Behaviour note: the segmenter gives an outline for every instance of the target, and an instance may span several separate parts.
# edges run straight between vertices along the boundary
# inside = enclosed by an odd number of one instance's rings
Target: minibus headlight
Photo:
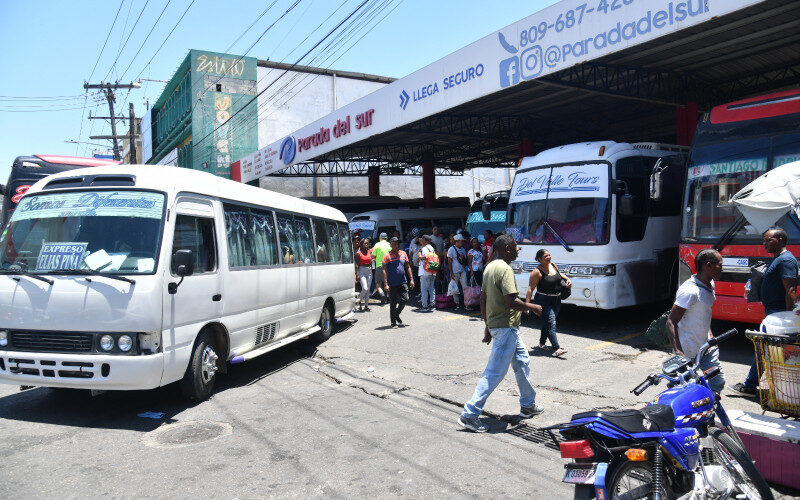
[[[124,352],[129,352],[133,345],[133,339],[128,335],[121,335],[118,340],[117,344],[120,350]]]
[[[111,335],[103,335],[100,339],[100,346],[102,350],[107,351],[111,351],[114,347],[115,344],[114,339]]]
[[[8,332],[4,330],[0,330],[0,346],[7,346],[8,342]]]

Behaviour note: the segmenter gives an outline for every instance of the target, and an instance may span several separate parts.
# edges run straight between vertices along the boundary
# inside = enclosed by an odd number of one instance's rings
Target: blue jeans
[[[533,302],[542,306],[541,324],[540,345],[544,345],[548,338],[555,349],[560,348],[556,334],[556,317],[559,312],[561,305],[561,301],[560,297],[553,297],[537,293],[536,292]]]
[[[719,351],[718,347],[711,347],[706,352],[703,358],[700,360],[699,367],[703,372],[715,367],[720,368]],[[716,376],[707,381],[711,389],[720,394],[725,385],[725,379],[721,370]]]
[[[747,388],[754,389],[758,388],[760,376],[758,372],[757,363],[757,353],[754,353],[754,357],[748,374],[744,382],[744,384]],[[765,316],[778,312],[784,311],[786,309],[784,308],[777,309],[765,308]]]
[[[464,406],[462,416],[466,418],[475,418],[481,415],[485,404],[489,396],[504,378],[511,363],[513,368],[520,393],[520,406],[529,407],[534,405],[536,393],[529,379],[530,370],[529,365],[530,359],[526,348],[519,335],[519,328],[498,328],[489,330],[492,337],[492,348],[487,365],[471,399]]]
[[[435,306],[435,275],[423,271],[423,272],[420,276],[421,306],[427,308]]]

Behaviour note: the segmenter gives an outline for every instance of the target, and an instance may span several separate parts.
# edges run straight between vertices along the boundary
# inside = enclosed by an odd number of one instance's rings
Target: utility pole
[[[136,133],[135,129],[136,127],[134,107],[133,103],[129,103],[129,117],[130,121],[129,130],[129,149],[130,153],[129,156],[131,165],[137,163],[136,156],[136,142],[135,144]]]
[[[116,122],[117,118],[114,111],[114,106],[115,100],[114,90],[121,89],[129,89],[140,88],[141,85],[137,82],[133,82],[129,84],[111,83],[94,84],[84,83],[84,89],[99,89],[103,91],[109,105],[111,129],[112,136],[94,136],[89,139],[110,138],[113,142],[113,153],[114,159],[120,161],[120,157],[118,139],[122,137],[117,135],[116,130]]]

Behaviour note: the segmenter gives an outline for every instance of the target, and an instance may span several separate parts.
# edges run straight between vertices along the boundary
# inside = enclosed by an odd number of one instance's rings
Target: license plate
[[[567,464],[564,478],[561,482],[577,484],[594,484],[594,479],[596,468],[596,464]]]
[[[745,268],[749,266],[749,259],[746,257],[723,257],[723,266],[733,268]]]

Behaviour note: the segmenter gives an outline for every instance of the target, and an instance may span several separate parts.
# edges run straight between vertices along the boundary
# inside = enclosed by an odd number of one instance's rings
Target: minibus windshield
[[[100,191],[66,192],[29,195],[22,199],[0,237],[0,261],[2,269],[41,273],[53,273],[83,270],[120,274],[152,274],[157,266],[158,250],[164,213],[165,197],[160,193],[130,190],[104,190]]]
[[[559,244],[558,238],[548,226],[555,230],[566,244],[575,245],[608,243],[609,225],[608,164],[601,163],[540,168],[516,174],[509,203],[507,231],[520,244]]]

